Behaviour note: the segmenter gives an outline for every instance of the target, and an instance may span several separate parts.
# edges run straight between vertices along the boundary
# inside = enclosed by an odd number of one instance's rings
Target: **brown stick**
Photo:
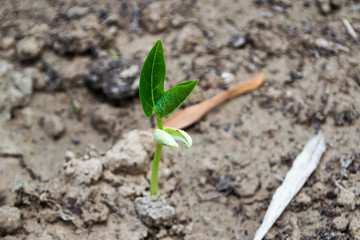
[[[259,87],[264,81],[265,75],[262,73],[255,77],[242,83],[219,94],[203,102],[186,108],[182,110],[167,118],[163,123],[164,127],[186,128],[197,121],[202,117],[209,111],[224,101],[232,97],[248,91],[253,90]]]

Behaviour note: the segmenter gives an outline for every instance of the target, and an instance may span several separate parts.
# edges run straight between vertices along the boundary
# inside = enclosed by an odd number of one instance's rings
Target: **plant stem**
[[[163,130],[163,126],[162,117],[157,114],[156,113],[157,118],[157,122],[158,126],[159,129]]]
[[[151,182],[150,185],[150,195],[155,196],[157,195],[158,187],[158,172],[161,155],[162,151],[162,146],[164,145],[158,144],[157,143],[154,156],[152,168]],[[157,114],[156,113],[157,119],[158,128],[162,130],[163,128],[162,117]]]
[[[152,170],[151,182],[150,189],[150,193],[152,196],[156,196],[157,195],[158,185],[158,172],[161,155],[162,150],[162,146],[161,144],[157,144],[153,161]]]

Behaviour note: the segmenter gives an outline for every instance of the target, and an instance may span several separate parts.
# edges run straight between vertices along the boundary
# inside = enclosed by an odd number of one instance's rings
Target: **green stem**
[[[162,146],[161,144],[157,144],[153,161],[152,170],[151,182],[150,187],[150,193],[152,196],[156,196],[157,195],[158,187],[158,172],[161,155],[162,150]]]
[[[163,117],[159,116],[159,114],[156,114],[157,118],[157,122],[158,126],[159,129],[163,130],[163,125],[162,118]]]
[[[155,196],[157,195],[158,187],[158,172],[159,166],[162,150],[162,145],[158,144],[157,143],[154,156],[152,168],[151,182],[150,185],[150,195]],[[163,128],[162,117],[158,114],[156,112],[158,128],[162,130]]]

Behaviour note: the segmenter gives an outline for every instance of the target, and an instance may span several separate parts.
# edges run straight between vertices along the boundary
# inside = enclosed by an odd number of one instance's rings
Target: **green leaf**
[[[184,131],[180,129],[170,127],[166,127],[165,126],[164,131],[171,135],[174,139],[183,142],[189,149],[192,145],[192,139],[189,134],[188,134]]]
[[[177,85],[174,87],[168,90],[160,99],[156,104],[156,111],[163,117],[165,117],[169,115],[173,112],[178,108],[180,107],[180,106],[190,94],[192,92],[198,81],[198,80],[194,81],[187,81]]]
[[[144,113],[147,117],[151,116],[159,99],[164,95],[164,83],[166,72],[166,68],[164,56],[164,52],[161,40],[158,40],[153,47],[149,53],[143,65],[140,76],[139,91],[140,98],[142,105]]]
[[[155,130],[153,135],[154,141],[156,144],[165,145],[173,148],[177,148],[179,147],[178,145],[172,136],[163,130],[159,129],[155,129]]]

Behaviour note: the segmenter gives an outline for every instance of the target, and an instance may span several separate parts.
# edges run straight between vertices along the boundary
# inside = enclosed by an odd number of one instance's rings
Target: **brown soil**
[[[325,134],[327,149],[317,169],[268,234],[266,239],[360,239],[359,229],[360,203],[360,46],[343,25],[343,19],[348,19],[355,31],[360,34],[360,2],[355,0],[289,1],[285,0],[253,1],[228,0],[224,1],[202,0],[170,1],[100,1],[2,1],[0,11],[0,58],[14,65],[17,71],[32,78],[35,84],[30,104],[12,110],[11,119],[4,124],[0,132],[0,206],[14,206],[21,210],[21,227],[1,239],[247,239],[252,239],[261,222],[273,194],[306,142],[320,130]],[[199,79],[199,84],[184,106],[198,103],[261,72],[266,74],[265,84],[257,90],[229,100],[209,113],[202,119],[187,129],[194,141],[193,148],[165,149],[160,166],[159,192],[176,211],[176,216],[170,225],[146,226],[136,214],[134,202],[136,197],[147,195],[149,190],[149,173],[112,172],[107,169],[105,152],[134,129],[146,130],[155,126],[155,119],[144,117],[138,96],[110,97],[104,89],[90,89],[86,81],[92,64],[98,60],[127,57],[135,64],[141,63],[157,39],[163,40],[167,68],[166,89],[186,80]],[[67,174],[68,161],[74,155],[79,159],[93,158],[102,160],[103,168],[99,179],[83,182]],[[51,114],[60,122],[59,131],[54,133],[55,127],[43,125]],[[233,74],[235,78],[225,81],[220,75],[225,72]],[[74,177],[82,173],[84,169],[75,169]],[[76,107],[69,103],[74,98]],[[343,163],[351,160],[349,166]]]

